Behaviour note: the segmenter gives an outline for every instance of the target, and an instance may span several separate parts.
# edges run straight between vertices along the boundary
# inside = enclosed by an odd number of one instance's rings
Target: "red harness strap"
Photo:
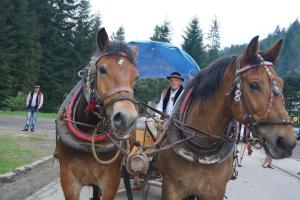
[[[89,113],[94,110],[95,110],[96,106],[96,101],[90,101],[87,106],[87,112]]]
[[[183,114],[184,112],[188,102],[192,93],[193,89],[192,87],[188,92],[184,100],[183,101],[179,110],[179,114]]]
[[[82,132],[75,127],[74,126],[72,117],[73,111],[72,113],[74,103],[78,94],[82,88],[83,87],[82,85],[75,93],[75,95],[73,95],[71,102],[68,107],[67,110],[67,114],[68,126],[72,133],[79,138],[83,140],[90,141],[90,142],[92,141],[92,137]],[[104,133],[100,135],[96,136],[95,141],[98,142],[106,140],[109,137],[106,135],[110,135],[112,134],[112,130],[110,130],[106,133]],[[90,108],[91,107],[92,110],[93,103],[91,103]],[[96,104],[95,105],[96,107]]]

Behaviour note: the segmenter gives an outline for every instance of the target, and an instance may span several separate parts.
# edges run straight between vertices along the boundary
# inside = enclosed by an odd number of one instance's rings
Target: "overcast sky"
[[[252,37],[259,34],[261,39],[265,37],[270,33],[274,32],[277,25],[287,28],[296,18],[300,19],[300,1],[298,0],[212,0],[156,0],[90,0],[92,8],[92,13],[100,13],[103,25],[111,36],[122,24],[125,29],[125,36],[127,41],[136,40],[148,40],[153,35],[155,25],[160,24],[166,19],[171,22],[172,32],[172,44],[181,45],[183,41],[181,36],[184,32],[185,28],[194,16],[199,16],[200,27],[203,31],[205,38],[215,15],[220,25],[221,47],[228,46],[232,44],[237,44],[248,43]]]

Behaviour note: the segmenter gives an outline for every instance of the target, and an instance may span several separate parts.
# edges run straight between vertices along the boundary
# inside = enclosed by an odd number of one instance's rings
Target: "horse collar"
[[[190,99],[193,89],[192,87],[188,92],[181,105],[179,109],[179,115],[183,115],[187,105]]]
[[[172,125],[168,127],[170,129],[166,131],[171,144],[176,144],[189,138],[187,142],[186,140],[184,143],[188,142],[189,145],[196,146],[194,147],[200,151],[198,152],[194,152],[185,144],[176,146],[172,149],[176,152],[175,153],[187,160],[193,162],[197,162],[202,164],[213,165],[217,164],[225,160],[232,152],[234,145],[234,135],[229,135],[232,134],[228,132],[222,137],[215,136],[205,131],[198,129],[184,123],[184,121],[192,93],[193,89],[192,87],[191,89],[187,91],[186,96],[176,103],[175,108],[176,112],[170,120]],[[191,139],[194,137],[199,137],[204,138],[212,138],[217,140],[217,142],[210,144],[203,144],[197,143]]]

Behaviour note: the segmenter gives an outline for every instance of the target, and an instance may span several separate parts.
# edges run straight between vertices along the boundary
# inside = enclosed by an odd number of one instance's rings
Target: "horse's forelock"
[[[124,53],[128,56],[127,57],[131,63],[135,64],[135,60],[134,55],[132,51],[128,46],[126,43],[119,41],[110,41],[109,44],[108,48],[103,52],[99,51],[99,49],[96,50],[92,56],[90,62],[95,63],[101,55],[101,54],[112,55],[119,55],[120,53]]]
[[[263,57],[262,58],[266,61],[272,62],[275,66],[276,62],[276,60],[274,63],[274,61],[267,53],[263,52],[259,52],[259,55]]]

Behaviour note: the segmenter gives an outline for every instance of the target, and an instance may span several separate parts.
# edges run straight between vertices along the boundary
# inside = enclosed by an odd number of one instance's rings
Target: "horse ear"
[[[97,36],[97,41],[98,47],[100,51],[105,51],[108,47],[109,42],[109,38],[107,33],[105,29],[106,28],[101,28],[98,33]]]
[[[138,50],[138,46],[131,46],[130,48],[132,51],[135,58],[137,58]]]
[[[255,36],[250,42],[248,45],[248,46],[245,53],[246,57],[246,61],[249,58],[253,57],[257,52],[258,50],[258,40],[259,36]]]
[[[267,54],[269,58],[270,58],[272,62],[275,61],[278,56],[280,52],[280,48],[281,50],[283,40],[282,39],[280,40],[272,47],[267,50]]]

